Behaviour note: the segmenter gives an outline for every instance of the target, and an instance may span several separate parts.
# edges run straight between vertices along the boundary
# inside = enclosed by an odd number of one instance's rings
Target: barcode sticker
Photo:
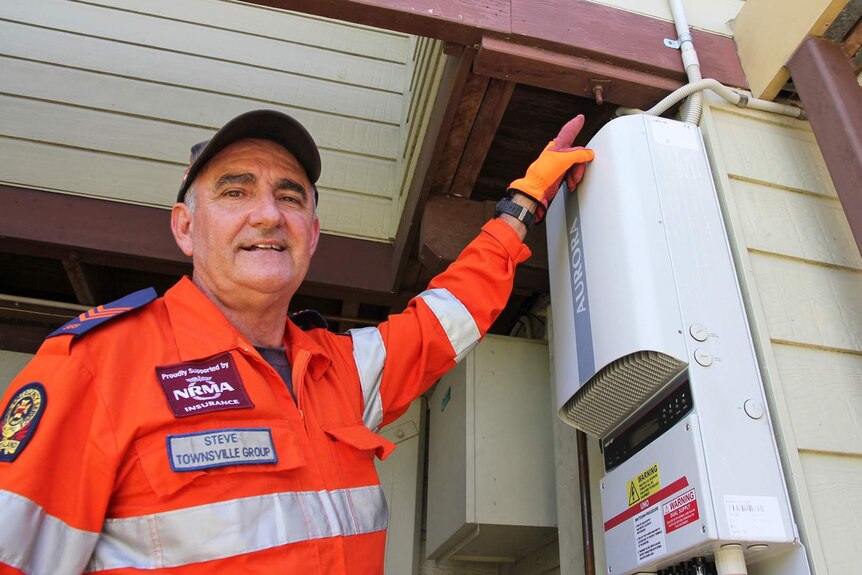
[[[746,540],[771,541],[783,541],[786,535],[777,498],[765,496],[740,496],[724,495],[724,502],[730,536]]]

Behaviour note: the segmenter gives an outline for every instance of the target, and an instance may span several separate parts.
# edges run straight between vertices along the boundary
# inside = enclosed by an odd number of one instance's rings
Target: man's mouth
[[[284,250],[283,246],[268,244],[254,244],[249,246],[241,248],[246,251],[266,250],[270,250],[280,252]]]

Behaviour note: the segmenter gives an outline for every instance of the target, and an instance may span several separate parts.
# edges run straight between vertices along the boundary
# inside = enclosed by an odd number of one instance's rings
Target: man
[[[267,573],[382,574],[387,511],[372,456],[385,457],[395,447],[373,431],[400,416],[412,401],[473,348],[502,309],[510,293],[515,266],[530,255],[522,240],[535,214],[541,218],[565,173],[575,186],[593,152],[569,147],[583,124],[582,116],[567,124],[498,207],[500,212],[455,262],[406,308],[379,326],[335,336],[307,312],[286,321],[289,302],[305,276],[320,235],[316,207],[320,157],[311,136],[293,118],[274,111],[253,111],[233,119],[207,143],[196,146],[170,219],[177,245],[193,259],[193,277],[182,279],[160,299],[148,289],[81,315],[49,336],[34,359],[12,383],[3,404],[0,452],[0,505],[4,528],[0,543],[0,573]]]

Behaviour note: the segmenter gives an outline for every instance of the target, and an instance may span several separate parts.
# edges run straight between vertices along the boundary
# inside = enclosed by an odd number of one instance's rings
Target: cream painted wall
[[[739,12],[745,4],[745,0],[683,0],[687,18],[691,27],[724,35],[731,36],[730,22]],[[587,0],[592,2],[665,20],[673,20],[668,0]]]
[[[816,575],[855,575],[858,571],[858,556],[862,547],[862,360],[862,260],[809,125],[805,122],[713,104],[706,109],[702,125],[707,142],[757,348],[797,522]]]
[[[30,354],[14,352],[10,351],[0,350],[0,397],[5,392],[11,382],[30,360],[33,356]],[[1,410],[6,405],[0,405]]]
[[[848,0],[748,0],[733,24],[733,29],[740,59],[754,97],[773,99],[789,79],[789,73],[784,66],[807,35],[822,36],[844,7],[848,4]]]

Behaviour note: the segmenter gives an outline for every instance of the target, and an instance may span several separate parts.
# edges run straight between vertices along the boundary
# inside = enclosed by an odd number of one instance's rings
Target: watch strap
[[[527,208],[515,202],[508,197],[504,197],[497,202],[495,209],[495,217],[505,213],[515,218],[523,223],[528,230],[532,229],[536,223],[534,214]]]

